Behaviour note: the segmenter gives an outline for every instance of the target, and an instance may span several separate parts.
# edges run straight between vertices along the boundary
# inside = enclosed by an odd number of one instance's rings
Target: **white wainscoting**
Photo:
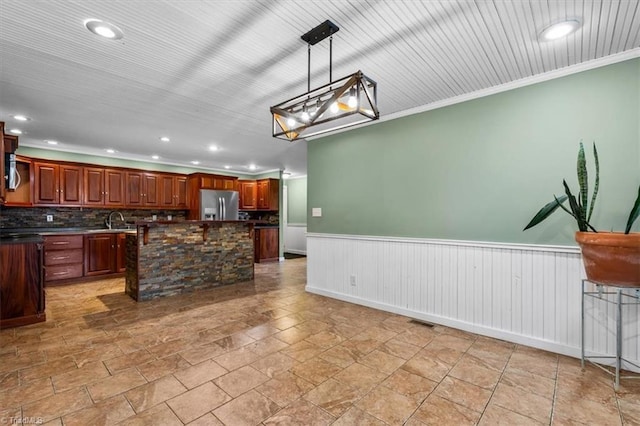
[[[307,234],[307,291],[419,319],[579,358],[580,354],[581,292],[581,279],[585,277],[578,247],[525,245],[441,240],[318,234]],[[615,354],[615,306],[603,301],[585,298],[586,352],[592,356],[610,356]],[[623,307],[623,357],[640,365],[639,308],[631,305]],[[625,363],[622,368],[639,371]]]
[[[285,247],[284,251],[290,253],[306,255],[307,251],[307,243],[306,238],[307,232],[307,228],[306,224],[288,223],[285,229]]]

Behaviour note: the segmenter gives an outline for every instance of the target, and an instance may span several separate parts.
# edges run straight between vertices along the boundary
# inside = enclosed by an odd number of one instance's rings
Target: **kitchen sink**
[[[106,228],[103,228],[99,229],[92,229],[85,232],[92,233],[115,233],[128,232],[132,232],[136,230],[135,228],[114,228],[110,229]]]

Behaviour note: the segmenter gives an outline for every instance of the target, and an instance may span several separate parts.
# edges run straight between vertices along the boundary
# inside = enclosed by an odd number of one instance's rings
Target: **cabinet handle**
[[[70,243],[67,241],[63,241],[61,242],[54,242],[51,244],[56,245],[67,245]]]
[[[57,257],[53,257],[52,260],[59,260],[68,259],[71,257],[69,256],[59,256]]]
[[[62,275],[66,275],[70,273],[67,271],[63,272],[56,272],[51,275],[57,276]]]

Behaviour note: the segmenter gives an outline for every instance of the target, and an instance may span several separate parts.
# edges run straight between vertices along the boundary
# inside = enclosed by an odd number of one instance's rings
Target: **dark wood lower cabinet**
[[[279,228],[275,227],[273,228],[256,228],[254,231],[254,242],[255,262],[258,263],[270,261],[279,261]]]
[[[84,261],[84,276],[91,276],[102,275],[122,272],[126,269],[125,264],[125,233],[118,234],[110,233],[99,233],[92,235],[85,235],[84,248],[85,252]]]
[[[46,321],[43,282],[43,245],[41,241],[20,242],[16,241],[11,242],[3,241],[0,245],[0,328],[6,328]]]

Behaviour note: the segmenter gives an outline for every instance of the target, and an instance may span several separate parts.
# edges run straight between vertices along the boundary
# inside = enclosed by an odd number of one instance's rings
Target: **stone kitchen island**
[[[217,287],[254,279],[254,255],[253,224],[246,221],[146,221],[136,223],[137,232],[126,236],[126,279],[125,292],[135,300],[142,301]]]

